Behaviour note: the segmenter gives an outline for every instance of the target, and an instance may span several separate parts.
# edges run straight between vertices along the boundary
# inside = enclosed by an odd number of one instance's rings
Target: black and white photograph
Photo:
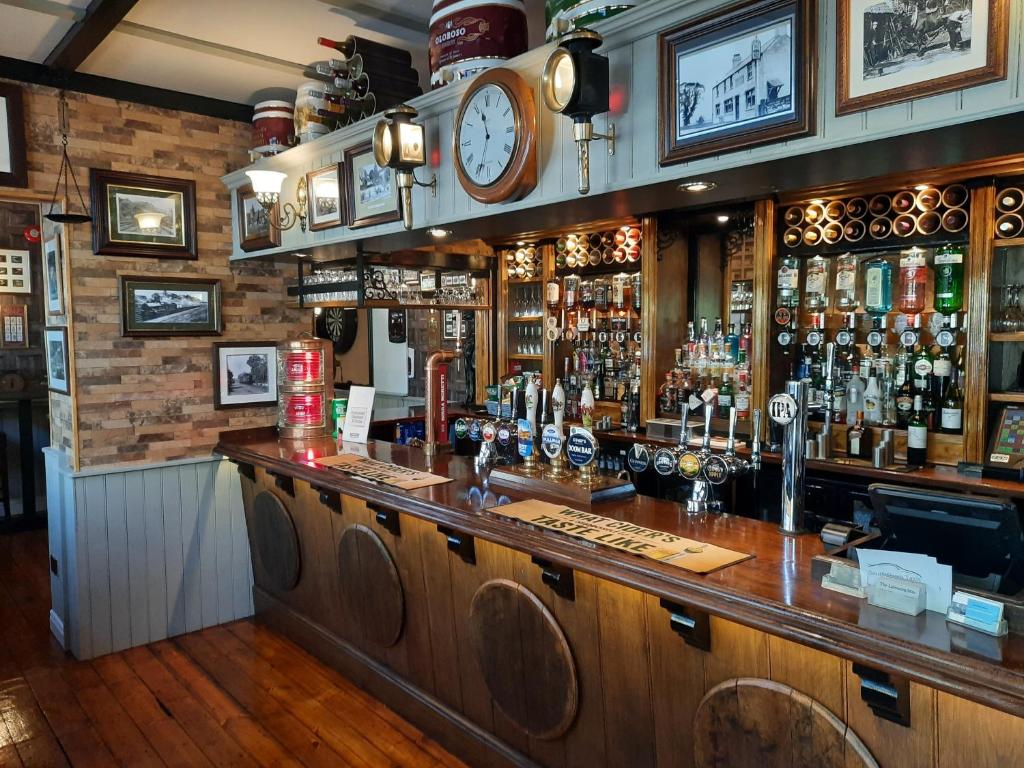
[[[335,163],[307,174],[307,191],[309,223],[310,230],[317,231],[339,226],[343,223],[342,214],[341,185],[341,164]]]
[[[44,328],[44,342],[49,390],[58,393],[69,394],[69,374],[68,337],[66,328]]]
[[[280,245],[280,230],[270,224],[279,218],[279,204],[275,203],[269,211],[260,203],[251,189],[238,189],[237,196],[238,226],[239,244],[242,250],[248,252],[274,247]]]
[[[393,170],[376,164],[370,141],[346,151],[344,164],[346,204],[348,225],[353,228],[399,220],[401,216],[400,200]]]
[[[769,0],[752,6],[704,17],[662,35],[662,164],[671,163],[805,134],[811,130],[812,113],[808,66],[812,66],[805,58],[808,36],[806,7],[794,1]]]
[[[43,255],[43,271],[45,286],[45,296],[48,315],[60,316],[65,314],[63,279],[63,270],[60,237],[55,237],[44,242]]]
[[[1006,77],[1006,0],[839,0],[838,47],[837,114],[923,97]]]
[[[156,280],[148,278],[123,276],[121,280],[122,328],[124,335],[201,335],[216,334],[220,332],[220,290],[218,281],[180,278],[174,281]]]
[[[273,404],[277,401],[276,345],[272,343],[247,342],[214,343],[214,356],[213,365],[215,389],[214,400],[216,409]]]
[[[96,254],[184,259],[194,259],[198,256],[196,236],[195,203],[195,184],[194,180],[159,177],[94,169],[89,172],[94,214],[93,249]]]
[[[21,250],[0,249],[0,293],[17,294],[30,294],[32,290],[31,277],[31,270],[29,266],[29,250]]]

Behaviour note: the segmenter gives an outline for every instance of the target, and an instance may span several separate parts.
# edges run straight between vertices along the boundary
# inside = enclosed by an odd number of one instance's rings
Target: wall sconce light
[[[437,174],[432,174],[430,182],[425,183],[415,179],[414,170],[426,163],[423,126],[411,121],[418,115],[417,110],[407,105],[398,105],[385,112],[383,117],[376,125],[373,137],[373,149],[376,164],[396,170],[397,185],[400,191],[404,227],[409,231],[413,226],[413,219],[411,189],[415,185],[430,188],[435,198],[437,193]]]
[[[593,51],[603,43],[603,38],[593,31],[581,29],[560,38],[558,47],[549,56],[543,71],[542,92],[546,106],[554,112],[567,115],[573,119],[573,138],[577,145],[578,165],[578,189],[580,194],[588,194],[590,190],[589,155],[589,142],[595,139],[606,139],[609,155],[615,155],[615,125],[609,121],[607,135],[593,132],[592,116],[609,111],[609,60]]]
[[[250,179],[257,200],[269,214],[279,201],[282,184],[288,175],[282,172],[263,170],[250,170],[245,173]],[[283,231],[292,228],[298,222],[302,231],[306,231],[307,223],[308,201],[305,177],[301,177],[296,188],[296,204],[286,203],[283,207],[284,214],[276,221],[271,217],[270,226]]]
[[[154,211],[145,211],[134,214],[134,218],[137,220],[138,227],[142,232],[151,233],[159,232],[166,214]]]

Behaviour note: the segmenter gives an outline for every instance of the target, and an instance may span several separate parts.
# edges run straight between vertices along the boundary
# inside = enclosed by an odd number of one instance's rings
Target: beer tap
[[[826,346],[826,362],[827,366],[824,391],[821,404],[821,408],[825,419],[823,427],[817,438],[817,459],[828,459],[832,457],[832,424],[834,416],[834,405],[835,401],[834,388],[835,343],[829,342]]]

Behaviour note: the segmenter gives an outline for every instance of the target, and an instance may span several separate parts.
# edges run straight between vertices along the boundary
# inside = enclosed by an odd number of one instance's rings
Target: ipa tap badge
[[[526,419],[519,419],[517,423],[518,451],[519,455],[525,457],[533,455],[533,434],[530,422]]]
[[[556,425],[552,424],[548,424],[543,428],[541,439],[541,446],[544,453],[549,459],[554,459],[561,454],[562,440],[562,436],[560,431]]]
[[[586,466],[593,462],[597,449],[597,440],[589,430],[579,428],[572,431],[566,442],[566,453],[569,463],[576,467]]]
[[[797,410],[797,404],[794,398],[786,393],[780,393],[771,397],[768,403],[768,415],[773,421],[781,426],[785,426],[789,424],[796,418]]]

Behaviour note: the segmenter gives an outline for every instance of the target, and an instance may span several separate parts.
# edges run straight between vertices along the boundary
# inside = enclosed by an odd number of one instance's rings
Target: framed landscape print
[[[816,9],[814,0],[754,0],[700,17],[659,35],[660,141],[660,163],[666,165],[814,133],[814,98],[816,73],[815,40]]]
[[[42,255],[43,259],[43,272],[45,288],[45,300],[48,315],[61,316],[65,314],[65,303],[63,283],[63,268],[59,236],[45,241]]]
[[[44,342],[48,381],[48,387],[50,391],[64,394],[70,394],[69,379],[70,375],[69,370],[68,337],[66,328],[48,328],[44,328]]]
[[[250,187],[237,190],[238,233],[241,250],[248,252],[280,246],[280,230],[270,225],[272,220],[278,221],[280,208],[276,202],[269,212],[262,205],[257,199],[255,194]]]
[[[277,347],[274,343],[226,342],[214,344],[213,372],[215,389],[214,402],[217,409],[276,404],[278,395],[276,359]]]
[[[308,173],[306,177],[308,203],[309,229],[313,231],[323,230],[342,225],[341,174],[342,167],[339,162]]]
[[[21,294],[31,294],[31,273],[30,252],[26,250],[20,250],[0,249],[0,293]]]
[[[1006,78],[1010,3],[1006,0],[929,0],[925,2],[862,0],[838,0],[837,29],[837,115],[960,89]]]
[[[120,291],[122,336],[184,336],[217,335],[221,332],[220,283],[216,280],[184,278],[160,278],[137,276],[120,276]]]
[[[0,186],[24,188],[28,186],[26,154],[25,127],[22,93],[20,88],[10,83],[0,83]]]
[[[370,141],[345,150],[344,161],[346,217],[349,228],[357,228],[401,220],[401,204],[394,171],[390,168],[377,166]]]
[[[198,259],[196,235],[195,182],[187,179],[177,179],[92,169],[90,175],[93,214],[93,249],[96,254],[185,259]]]

